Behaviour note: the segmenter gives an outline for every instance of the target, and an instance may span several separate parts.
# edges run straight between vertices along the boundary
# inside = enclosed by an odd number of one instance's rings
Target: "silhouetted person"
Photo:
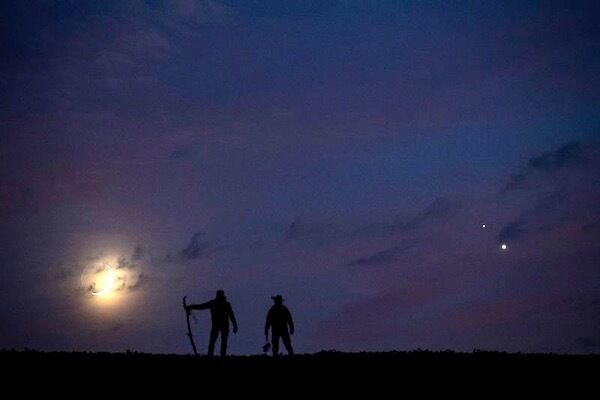
[[[282,304],[284,300],[280,294],[272,297],[274,304],[270,309],[267,315],[266,322],[264,330],[266,338],[268,342],[268,336],[269,328],[271,328],[272,336],[272,352],[274,357],[279,356],[279,339],[281,338],[286,349],[289,355],[294,355],[290,335],[294,335],[294,326],[291,314],[287,307]]]
[[[221,339],[221,344],[220,355],[225,357],[227,350],[227,343],[229,331],[229,321],[230,319],[233,326],[233,333],[237,333],[238,329],[237,323],[230,303],[227,301],[223,290],[218,290],[214,299],[202,304],[188,305],[186,309],[188,313],[192,310],[199,310],[210,309],[212,325],[208,349],[208,355],[213,357],[215,343],[220,333]]]

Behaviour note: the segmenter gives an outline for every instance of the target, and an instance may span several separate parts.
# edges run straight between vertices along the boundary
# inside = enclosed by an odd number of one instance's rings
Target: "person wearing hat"
[[[192,310],[199,310],[210,309],[212,326],[208,349],[208,355],[213,357],[215,344],[218,336],[221,335],[221,342],[220,355],[225,357],[227,350],[227,344],[229,332],[229,321],[230,319],[233,326],[233,333],[236,334],[238,330],[237,323],[231,305],[227,300],[223,290],[218,290],[214,299],[202,304],[189,305],[185,308],[188,313]]]
[[[275,304],[270,309],[267,315],[264,331],[266,340],[268,341],[268,336],[269,328],[271,328],[272,338],[272,353],[275,358],[279,355],[279,339],[281,338],[289,356],[294,355],[290,335],[294,335],[294,326],[291,314],[287,307],[282,304],[284,300],[281,295],[271,296]]]

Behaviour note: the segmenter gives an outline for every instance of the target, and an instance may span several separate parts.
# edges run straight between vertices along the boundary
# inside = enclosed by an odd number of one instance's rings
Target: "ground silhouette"
[[[26,380],[36,385],[19,386],[45,389],[54,384],[60,391],[66,384],[93,388],[110,383],[111,392],[125,393],[135,389],[134,394],[139,395],[143,392],[156,393],[150,389],[159,386],[175,394],[200,396],[211,392],[240,391],[247,397],[253,392],[260,394],[281,390],[310,395],[317,393],[338,398],[343,392],[353,396],[360,394],[371,396],[392,391],[400,396],[416,390],[421,396],[430,393],[472,394],[479,396],[524,394],[526,389],[538,395],[545,392],[555,395],[562,392],[571,396],[579,392],[584,393],[594,388],[600,368],[600,355],[515,354],[477,351],[469,353],[419,351],[374,353],[345,353],[333,351],[274,358],[266,355],[215,357],[184,355],[147,354],[134,352],[118,353],[105,353],[14,351],[0,351],[0,365],[9,366],[3,373],[3,382],[10,385]]]

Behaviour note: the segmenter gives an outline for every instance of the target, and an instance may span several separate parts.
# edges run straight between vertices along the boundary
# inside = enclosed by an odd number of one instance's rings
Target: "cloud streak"
[[[517,174],[513,174],[509,180],[502,189],[500,193],[505,194],[526,187],[527,182],[531,177],[537,173],[551,174],[558,170],[569,167],[580,167],[586,165],[584,154],[585,146],[578,141],[571,141],[554,150],[543,153],[541,155],[530,158],[527,162],[523,172]]]
[[[453,201],[445,197],[440,197],[436,199],[418,214],[413,218],[405,222],[400,222],[393,224],[390,228],[391,231],[398,232],[414,230],[418,229],[427,224],[447,217],[452,213],[458,210],[459,206]]]
[[[213,245],[203,240],[207,233],[199,231],[194,234],[187,245],[178,253],[178,258],[183,261],[197,260],[212,257],[216,250]]]
[[[450,217],[461,208],[456,202],[444,197],[439,197],[428,205],[413,217],[405,221],[400,221],[382,225],[378,225],[377,234],[394,235],[400,235],[400,243],[379,251],[363,256],[354,259],[346,263],[347,266],[358,266],[360,267],[382,265],[388,265],[399,260],[403,254],[420,242],[420,240],[414,239],[405,239],[402,235],[425,228],[431,224],[438,222]],[[368,229],[369,234],[373,234],[373,229]]]

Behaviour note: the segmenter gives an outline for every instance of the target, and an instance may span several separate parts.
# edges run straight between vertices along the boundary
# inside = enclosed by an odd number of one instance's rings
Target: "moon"
[[[100,296],[104,295],[110,291],[113,287],[116,281],[117,275],[116,277],[116,272],[107,264],[106,263],[105,268],[108,274],[104,282],[104,284],[103,288],[99,291],[90,293],[95,296]]]

